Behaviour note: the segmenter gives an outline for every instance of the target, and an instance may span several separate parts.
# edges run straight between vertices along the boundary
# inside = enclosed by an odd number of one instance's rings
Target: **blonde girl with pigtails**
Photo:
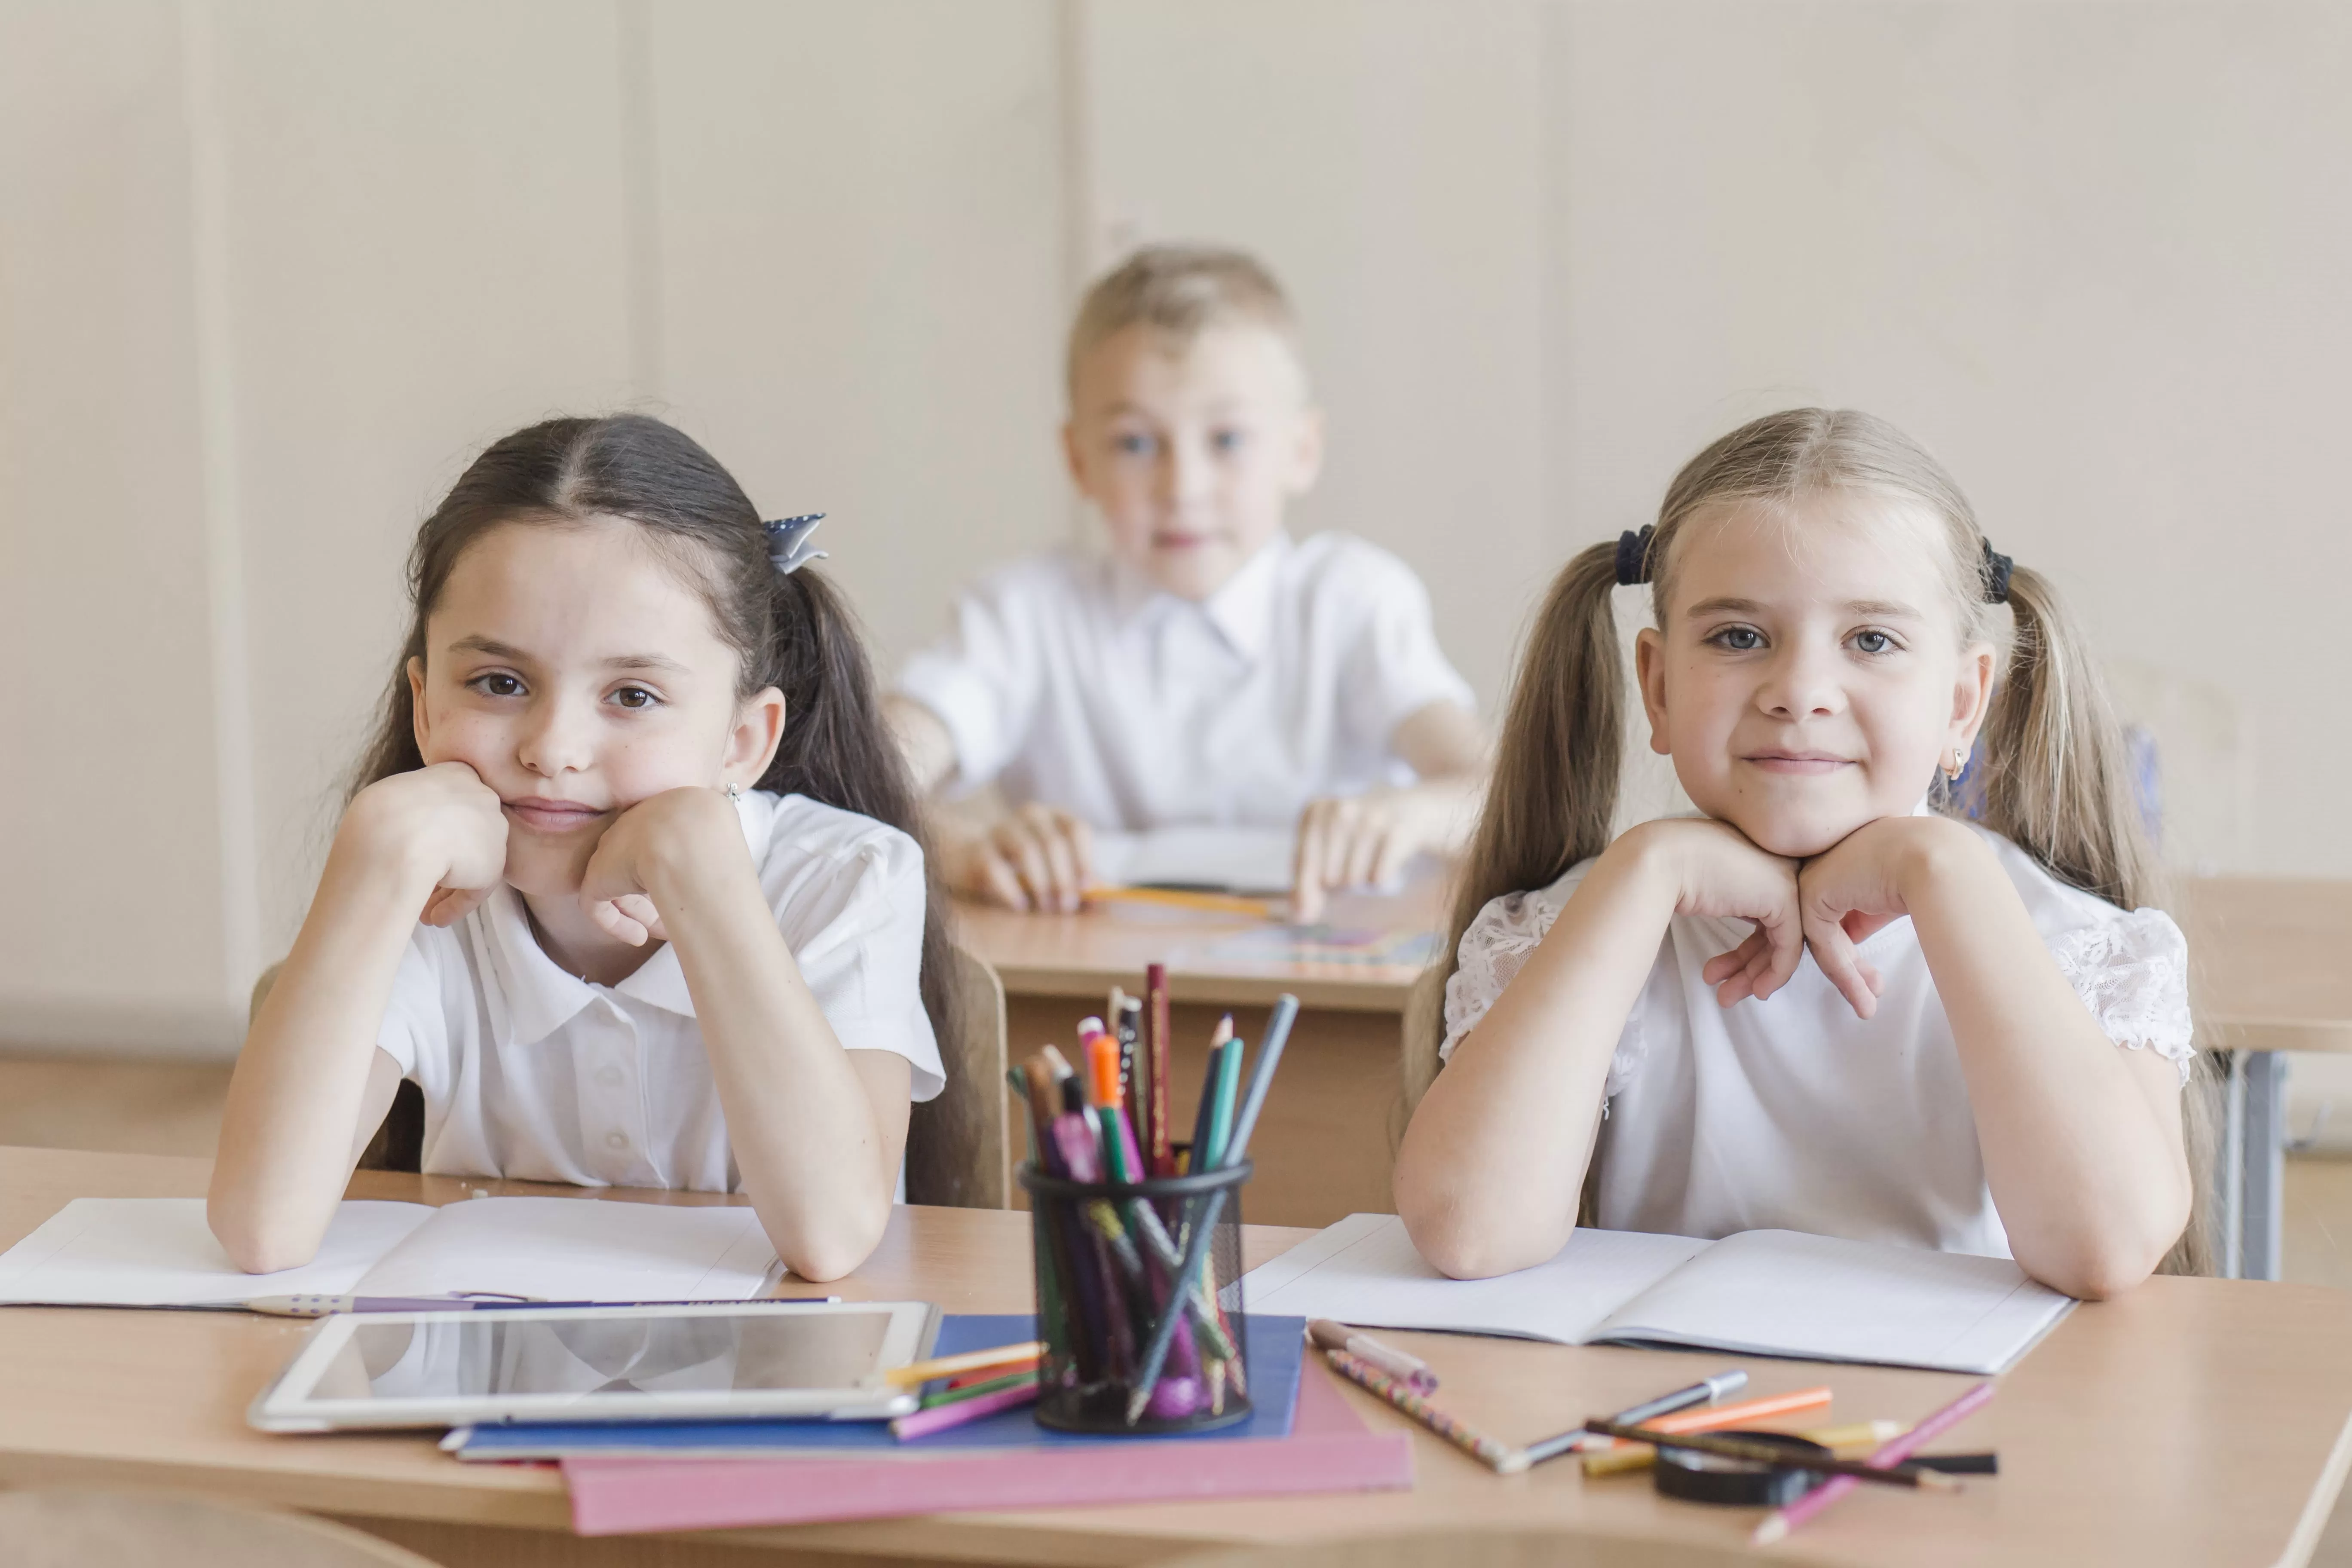
[[[2117,727],[2084,647],[2047,579],[1992,551],[1958,485],[1925,450],[1882,419],[1850,410],[1796,409],[1753,421],[1708,446],[1675,478],[1654,526],[1577,554],[1553,583],[1529,639],[1453,922],[1437,1071],[1409,1122],[1395,1173],[1398,1207],[1423,1256],[1459,1278],[1501,1274],[1552,1257],[1577,1224],[1709,1237],[1773,1227],[2013,1258],[2036,1279],[2080,1298],[2108,1297],[2157,1270],[2203,1271],[2210,1087],[2194,1074],[2185,941],[2164,912]],[[1654,750],[1667,756],[1699,815],[1646,823],[1610,839],[1624,730],[1614,590],[1647,584],[1656,623],[1636,639],[1636,673]],[[1948,787],[1973,753],[1987,783],[1980,821],[1954,816]]]

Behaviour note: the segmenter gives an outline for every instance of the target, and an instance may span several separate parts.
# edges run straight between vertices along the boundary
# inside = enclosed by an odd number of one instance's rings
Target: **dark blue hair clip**
[[[1654,525],[1644,525],[1639,531],[1628,531],[1621,534],[1615,552],[1615,578],[1618,584],[1629,586],[1648,583],[1652,580],[1649,558],[1649,546],[1655,531]]]
[[[776,572],[782,575],[789,575],[812,561],[827,558],[828,552],[812,548],[806,542],[826,514],[816,513],[762,522],[761,526],[767,536],[770,559]]]
[[[2013,558],[1994,551],[1988,540],[1983,542],[1981,572],[1986,603],[2001,604],[2008,602],[2014,566]]]

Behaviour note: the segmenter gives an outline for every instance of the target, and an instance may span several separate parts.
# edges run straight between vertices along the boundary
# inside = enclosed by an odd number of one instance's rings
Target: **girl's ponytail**
[[[2142,824],[2123,732],[2084,644],[2053,584],[2022,565],[2011,569],[2006,597],[2013,616],[2012,647],[1979,742],[1986,779],[1982,823],[2017,844],[2054,876],[2126,910],[2163,906],[2165,880]],[[2158,1272],[2200,1275],[2216,1272],[2218,1194],[2212,1189],[2219,1142],[2220,1089],[2217,1058],[2200,1051],[2180,1100],[2185,1152],[2193,1185],[2190,1220]]]
[[[1623,742],[1623,671],[1611,595],[1618,582],[1618,545],[1604,542],[1580,552],[1557,574],[1534,621],[1505,717],[1495,767],[1480,821],[1463,869],[1438,975],[1453,973],[1463,933],[1489,900],[1507,892],[1543,887],[1606,847],[1615,809]],[[1408,1110],[1434,1077],[1444,1029],[1442,987],[1433,980],[1420,993],[1408,1033],[1405,1092]]]
[[[2099,677],[2053,584],[2027,567],[2011,568],[2005,596],[2013,616],[2012,648],[1980,739],[1985,770],[1984,824],[2019,845],[2057,878],[2127,910],[2161,903],[2160,878],[2137,811],[2127,749]]]

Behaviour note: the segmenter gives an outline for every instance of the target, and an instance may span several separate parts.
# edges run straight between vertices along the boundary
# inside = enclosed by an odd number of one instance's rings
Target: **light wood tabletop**
[[[1102,904],[1071,915],[1030,914],[960,899],[952,917],[959,940],[997,969],[1010,994],[1098,1000],[1115,984],[1133,991],[1147,963],[1167,963],[1172,999],[1222,1005],[1264,1005],[1286,991],[1297,995],[1304,1007],[1400,1014],[1423,966],[1417,963],[1300,962],[1248,954],[1236,939],[1273,935],[1282,928],[1254,917],[1135,904]],[[1335,894],[1326,926],[1404,934],[1435,931],[1443,921],[1442,886],[1433,879],[1393,897]]]
[[[0,1483],[189,1489],[279,1503],[344,1519],[442,1562],[612,1565],[894,1562],[1124,1563],[1160,1562],[1215,1544],[1280,1543],[1423,1530],[1542,1528],[1572,1533],[1726,1543],[1741,1539],[1755,1515],[1664,1501],[1638,1478],[1587,1482],[1571,1464],[1503,1480],[1417,1428],[1412,1492],[949,1516],[650,1540],[570,1540],[561,1479],[552,1469],[458,1464],[423,1436],[264,1436],[244,1426],[243,1409],[307,1331],[300,1323],[235,1314],[8,1308],[0,1334]],[[2000,1396],[1947,1445],[2000,1449],[2002,1473],[1952,1498],[1860,1492],[1805,1530],[1798,1544],[1805,1561],[1924,1564],[2296,1565],[2307,1560],[2352,1458],[2352,1296],[2315,1288],[2160,1278],[2114,1302],[2081,1307],[2002,1382]],[[1916,1418],[1952,1398],[1969,1380],[1896,1370],[1399,1333],[1444,1373],[1443,1405],[1507,1441],[1524,1441],[1735,1363],[1748,1367],[1756,1394],[1827,1382],[1837,1390],[1835,1419]],[[926,1298],[954,1310],[1024,1311],[1032,1301],[1025,1215],[905,1208],[866,1268],[826,1289],[854,1299]],[[198,1194],[208,1169],[198,1160],[0,1149],[0,1245],[11,1244],[71,1196]],[[468,1183],[363,1173],[352,1194],[446,1202]],[[1252,1228],[1244,1243],[1253,1264],[1294,1244],[1303,1233]],[[1350,1385],[1341,1391],[1370,1423],[1398,1419]],[[566,1191],[494,1183],[502,1193]],[[663,1195],[608,1192],[607,1202]]]
[[[2189,942],[2194,1007],[2204,1045],[2218,1049],[2352,1052],[2352,881],[2232,877],[2186,879],[2179,885],[2179,918]]]

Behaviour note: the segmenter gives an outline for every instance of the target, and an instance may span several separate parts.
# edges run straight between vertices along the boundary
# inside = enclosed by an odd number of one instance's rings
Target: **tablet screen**
[[[310,1392],[313,1398],[436,1399],[487,1395],[851,1388],[874,1373],[893,1317],[888,1311],[723,1316],[515,1320],[508,1311],[483,1311],[425,1321],[357,1322],[349,1340],[321,1371]]]
[[[929,1304],[885,1302],[750,1308],[715,1304],[677,1308],[536,1309],[354,1315],[328,1319],[251,1412],[255,1424],[269,1430],[533,1419],[636,1419],[707,1416],[897,1415],[913,1404],[908,1392],[882,1383],[880,1373],[926,1354],[938,1315]]]

